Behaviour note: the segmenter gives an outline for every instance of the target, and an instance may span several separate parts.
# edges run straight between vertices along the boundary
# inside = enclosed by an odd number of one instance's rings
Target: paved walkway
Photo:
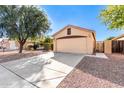
[[[52,57],[51,53],[49,54],[45,54],[29,58],[26,58],[9,62],[3,63],[0,64],[0,74],[1,72],[0,79],[0,87],[14,87],[18,88],[29,87],[34,88],[38,87],[42,88],[55,87],[64,79],[67,74],[71,72],[74,67],[79,63],[84,56],[85,55],[78,54],[74,54],[60,53],[56,53],[53,55],[55,56],[50,59],[51,60],[47,60],[51,55]]]
[[[97,53],[94,55],[85,55],[87,56],[99,58],[103,58],[108,59],[108,57],[103,53]]]

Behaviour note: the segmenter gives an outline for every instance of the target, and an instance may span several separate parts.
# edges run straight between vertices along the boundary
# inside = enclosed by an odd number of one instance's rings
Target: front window
[[[67,35],[71,35],[71,28],[68,28],[67,31]]]

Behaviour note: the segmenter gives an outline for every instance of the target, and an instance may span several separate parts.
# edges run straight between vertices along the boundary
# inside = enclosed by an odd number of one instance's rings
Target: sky
[[[108,6],[96,5],[80,5],[82,6],[76,5],[71,6],[73,5],[45,5],[40,7],[47,13],[48,17],[51,22],[51,27],[52,31],[48,33],[50,34],[48,35],[51,35],[58,31],[67,25],[75,25],[81,27],[90,29],[96,31],[96,40],[98,41],[102,41],[111,36],[118,36],[122,34],[124,34],[124,31],[110,30],[107,29],[107,25],[106,27],[101,21],[100,18],[98,18],[99,15],[101,10],[105,9]]]

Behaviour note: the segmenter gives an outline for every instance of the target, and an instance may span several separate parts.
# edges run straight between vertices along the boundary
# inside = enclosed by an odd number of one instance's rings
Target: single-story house
[[[124,34],[121,35],[110,40],[108,40],[104,41],[104,52],[109,54],[114,53],[124,53]]]
[[[88,29],[72,25],[68,25],[62,29],[54,34],[53,37],[53,46],[55,47],[52,49],[56,52],[60,52],[75,53],[89,54],[93,54],[95,50],[96,40],[96,36],[95,31]]]

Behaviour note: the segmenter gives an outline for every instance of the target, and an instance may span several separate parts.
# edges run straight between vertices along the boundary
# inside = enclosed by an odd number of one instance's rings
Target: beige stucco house
[[[83,28],[77,26],[71,25],[69,25],[65,27],[59,31],[54,34],[53,37],[54,51],[56,52],[60,52],[75,53],[89,54],[93,54],[95,50],[96,36],[95,31],[89,29]]]

